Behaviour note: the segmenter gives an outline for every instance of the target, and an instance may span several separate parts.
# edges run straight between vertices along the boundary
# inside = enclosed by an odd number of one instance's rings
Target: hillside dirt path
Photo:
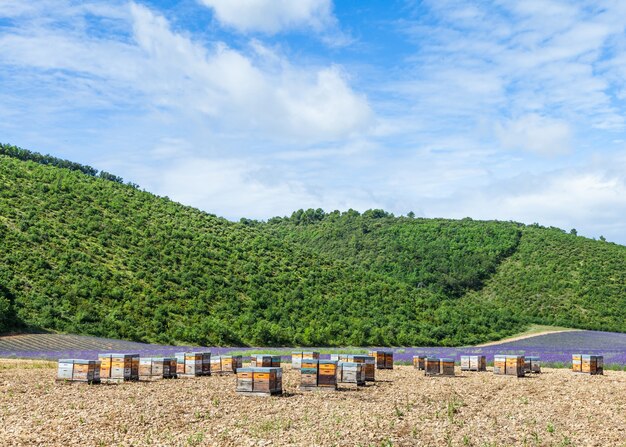
[[[476,345],[476,347],[483,347],[492,346],[515,341],[541,336],[549,334],[567,332],[572,332],[581,331],[581,329],[565,329],[563,330],[550,330],[533,333],[516,336],[507,338],[497,341],[489,342],[481,344]]]

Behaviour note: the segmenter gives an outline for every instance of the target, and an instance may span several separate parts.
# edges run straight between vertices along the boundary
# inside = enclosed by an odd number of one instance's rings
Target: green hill
[[[0,145],[0,331],[35,328],[159,343],[197,343],[207,345],[451,345],[483,342],[519,332],[532,323],[621,331],[626,331],[625,296],[626,247],[565,234],[561,231],[512,223],[396,217],[379,210],[324,213],[320,210],[298,211],[289,218],[275,218],[266,223],[247,220],[235,223],[139,190],[136,185],[125,185],[119,177],[82,165]]]

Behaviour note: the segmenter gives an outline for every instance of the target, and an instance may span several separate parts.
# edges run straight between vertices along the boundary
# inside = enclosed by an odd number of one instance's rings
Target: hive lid
[[[450,358],[440,358],[440,361],[447,362],[454,362],[454,359]]]
[[[319,362],[317,363],[322,364],[337,364],[337,361],[335,360],[329,360],[321,359],[317,361]]]
[[[58,363],[74,363],[75,361],[75,359],[58,359]]]
[[[101,353],[97,355],[99,356],[103,356],[120,357],[139,357],[139,354],[135,353]]]
[[[265,372],[282,371],[282,367],[249,367],[251,368],[246,368],[238,369],[238,371],[240,371],[244,369],[248,371],[249,372]]]
[[[359,365],[361,365],[361,363],[352,362],[340,361],[339,360],[338,365],[345,367],[356,367]]]

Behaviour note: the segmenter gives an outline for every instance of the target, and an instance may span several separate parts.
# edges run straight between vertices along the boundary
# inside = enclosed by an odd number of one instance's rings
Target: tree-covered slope
[[[559,230],[513,223],[395,217],[379,210],[324,213],[320,210],[298,211],[290,218],[275,218],[266,223],[245,220],[237,224],[140,190],[110,174],[98,175],[93,168],[5,146],[0,150],[0,331],[28,327],[160,343],[196,343],[208,345],[461,345],[493,340],[522,330],[529,322],[626,332],[625,247],[568,235]]]
[[[464,299],[481,305],[487,302],[495,304],[504,311],[514,314],[538,324],[561,325],[577,328],[610,331],[626,332],[626,247],[616,244],[592,240],[565,233],[557,229],[529,226],[524,228],[520,243],[515,253],[500,265],[496,273],[479,293],[469,293]]]
[[[287,218],[273,218],[268,224],[273,230],[298,245],[313,248],[332,257],[346,260],[359,267],[381,272],[406,282],[413,287],[423,287],[457,300],[441,301],[441,307],[475,309],[478,313],[490,310],[528,323],[556,325],[577,328],[626,332],[626,246],[576,236],[559,229],[506,222],[395,217],[381,210],[371,210],[361,214],[354,211],[325,213],[321,210],[299,210]]]
[[[0,156],[0,320],[6,329],[10,323],[76,333],[167,343],[238,344],[455,344],[475,340],[465,326],[468,322],[476,326],[480,341],[517,331],[523,323],[515,320],[504,330],[498,320],[512,318],[497,313],[491,316],[481,310],[442,305],[449,298],[428,288],[418,288],[387,273],[360,267],[302,245],[296,245],[264,225],[234,223],[106,179],[73,170]]]

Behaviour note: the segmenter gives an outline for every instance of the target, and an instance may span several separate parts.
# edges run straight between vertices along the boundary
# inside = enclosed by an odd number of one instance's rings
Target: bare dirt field
[[[408,366],[400,366],[391,371],[377,371],[377,382],[363,389],[324,393],[298,391],[299,374],[286,366],[284,380],[285,396],[272,398],[235,395],[235,377],[219,376],[114,385],[56,384],[54,363],[0,359],[0,446],[44,445],[83,446],[262,446],[276,445],[322,446],[449,446],[626,446],[626,372],[607,371],[604,376],[579,375],[563,369],[547,369],[540,375],[521,379],[484,373],[461,373],[456,378],[428,377]]]

